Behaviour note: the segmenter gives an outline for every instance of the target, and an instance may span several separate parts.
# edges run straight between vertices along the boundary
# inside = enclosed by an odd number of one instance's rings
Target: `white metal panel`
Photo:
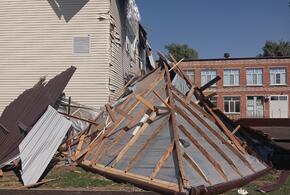
[[[62,1],[62,9],[64,13],[60,14],[58,10],[49,4],[54,0],[46,1],[3,0],[0,9],[0,83],[0,112],[3,111],[4,107],[26,89],[34,85],[38,80],[40,76],[47,76],[47,80],[62,70],[73,65],[77,67],[76,73],[66,89],[66,95],[71,96],[73,100],[77,101],[89,106],[99,107],[108,101],[109,92],[108,88],[109,60],[109,50],[110,46],[109,35],[110,22],[99,18],[103,13],[107,13],[110,9],[110,0],[101,1],[97,0],[83,1],[74,0],[68,1]],[[78,36],[90,36],[90,54],[73,54],[73,38]]]
[[[278,95],[274,96],[270,96],[270,118],[288,118],[288,96],[286,95]]]
[[[36,183],[39,179],[45,170],[61,143],[72,124],[71,122],[61,115],[53,108],[50,105],[47,110],[43,115],[37,122],[19,146],[20,157],[22,164],[22,179],[25,185],[30,185]]]

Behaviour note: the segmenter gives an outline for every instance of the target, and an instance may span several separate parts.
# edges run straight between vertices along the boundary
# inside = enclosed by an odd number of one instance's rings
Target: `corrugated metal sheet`
[[[48,105],[54,106],[57,100],[61,95],[63,91],[76,69],[75,67],[72,67],[58,75],[52,79],[45,85],[36,85],[32,88],[25,91],[16,99],[7,106],[1,116],[0,119],[0,165],[10,159],[19,154],[18,146],[25,136],[30,130],[35,123],[41,116],[46,110]]]
[[[68,120],[57,112],[57,111],[50,106],[43,115],[37,122],[19,146],[20,155],[22,170],[22,178],[24,185],[30,185],[36,183],[39,179],[43,173],[59,147],[72,124],[72,122]]]
[[[55,8],[49,3],[56,0],[40,1],[3,0],[0,9],[0,73],[0,112],[3,111],[4,107],[16,97],[22,90],[31,86],[38,81],[39,77],[45,75],[48,79],[65,68],[72,65],[76,66],[78,70],[73,79],[67,87],[66,94],[75,100],[87,105],[98,107],[108,102],[109,90],[108,91],[109,57],[109,52],[110,44],[109,37],[110,27],[109,20],[101,20],[99,17],[110,10],[110,0],[101,1],[97,0],[83,1],[76,0],[64,1],[57,1],[61,9]],[[73,47],[72,41],[74,36],[90,36],[91,47],[89,54],[73,54]]]

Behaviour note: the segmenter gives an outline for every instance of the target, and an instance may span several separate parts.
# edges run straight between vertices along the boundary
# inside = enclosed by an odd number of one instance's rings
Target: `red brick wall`
[[[241,100],[240,114],[236,115],[231,115],[232,118],[246,117],[246,102],[247,96],[258,96],[281,95],[288,95],[288,115],[290,118],[290,86],[290,58],[283,59],[227,59],[192,61],[183,62],[180,67],[185,70],[192,69],[195,71],[195,84],[199,86],[201,85],[201,70],[206,69],[215,69],[217,73],[222,79],[217,83],[217,87],[213,87],[205,93],[210,93],[213,91],[217,91],[217,100],[218,108],[224,111],[224,105],[223,96],[240,96]],[[270,86],[270,75],[269,71],[270,67],[285,67],[287,72],[286,81],[287,86]],[[240,86],[236,87],[223,87],[223,70],[229,68],[236,69],[240,69]],[[263,68],[263,86],[247,86],[246,81],[246,72],[247,68]],[[264,116],[269,118],[269,101],[264,103]]]

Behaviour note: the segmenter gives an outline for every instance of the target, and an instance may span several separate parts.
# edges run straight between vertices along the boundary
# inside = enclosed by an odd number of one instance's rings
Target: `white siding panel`
[[[76,66],[77,70],[65,91],[68,96],[72,96],[73,100],[78,101],[89,106],[99,107],[108,101],[109,91],[108,86],[110,41],[109,34],[110,25],[108,20],[100,20],[99,16],[104,13],[108,12],[110,8],[110,1],[89,0],[84,6],[79,4],[87,1],[71,0],[64,4],[62,9],[65,10],[66,16],[75,14],[71,19],[66,21],[63,16],[59,17],[47,1],[41,1],[3,0],[0,9],[0,83],[0,112],[3,111],[4,107],[26,89],[34,85],[40,77],[45,75],[49,79],[72,65]],[[89,54],[73,54],[73,36],[90,36],[91,45]]]

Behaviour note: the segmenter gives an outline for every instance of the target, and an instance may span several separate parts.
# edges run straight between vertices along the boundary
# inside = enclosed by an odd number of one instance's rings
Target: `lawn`
[[[242,188],[246,190],[247,190],[249,195],[261,195],[264,194],[258,191],[257,192],[257,188],[263,185],[264,183],[268,183],[276,181],[277,176],[278,178],[278,173],[277,171],[273,171],[268,174],[258,179],[243,187]],[[267,193],[265,194],[270,195],[290,195],[290,180],[289,178],[287,182],[281,189]],[[223,194],[225,195],[237,195],[237,188],[226,193]]]
[[[58,167],[56,166],[51,169],[45,177],[45,179],[57,179],[47,183],[38,187],[39,188],[55,188],[78,189],[103,190],[114,190],[137,191],[142,191],[142,190],[130,184],[122,183],[118,183],[113,181],[94,173],[88,172],[79,167],[78,167],[72,172],[68,166],[62,166]],[[243,187],[243,189],[247,190],[249,195],[262,195],[261,192],[256,191],[257,188],[265,183],[269,183],[275,181],[278,176],[277,171],[272,171],[271,173],[260,178]],[[23,186],[19,179],[15,174],[15,173],[10,171],[4,173],[4,177],[0,178],[0,188],[18,188]],[[266,194],[268,195],[290,195],[290,178],[286,184],[280,189]],[[224,193],[224,195],[237,195],[237,189],[233,189],[228,192]]]

